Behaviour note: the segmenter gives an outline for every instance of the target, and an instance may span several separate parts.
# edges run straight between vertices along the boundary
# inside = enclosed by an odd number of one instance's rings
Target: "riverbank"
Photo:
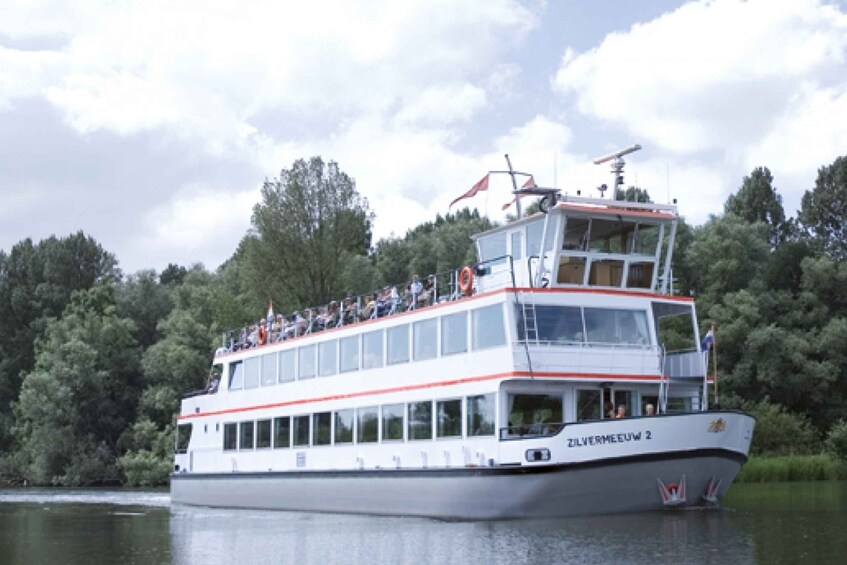
[[[748,483],[765,482],[784,482],[834,480],[847,480],[847,462],[836,459],[827,454],[809,455],[769,456],[750,457],[736,478],[736,482]]]

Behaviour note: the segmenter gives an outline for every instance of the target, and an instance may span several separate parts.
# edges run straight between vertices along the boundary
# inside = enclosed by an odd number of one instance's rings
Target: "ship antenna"
[[[612,198],[614,200],[616,189],[624,183],[623,171],[625,163],[623,156],[632,153],[641,149],[641,145],[636,144],[596,159],[592,163],[598,165],[612,160],[611,171],[613,178],[612,186],[613,190]],[[601,194],[602,199],[605,193],[608,188],[606,184],[602,184],[598,188]]]
[[[510,176],[513,187],[513,192],[517,194],[518,189],[514,171],[508,154],[505,154],[504,156],[508,166],[508,172]],[[517,219],[520,219],[522,215],[522,211],[520,199],[516,194],[515,200]]]

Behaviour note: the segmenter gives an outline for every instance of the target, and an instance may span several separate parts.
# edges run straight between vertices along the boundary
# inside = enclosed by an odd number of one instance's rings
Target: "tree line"
[[[469,235],[494,227],[491,221],[468,209],[434,218],[399,235],[372,241],[374,215],[352,180],[334,163],[317,157],[296,161],[277,178],[266,180],[252,214],[252,226],[226,262],[213,272],[199,264],[123,274],[116,257],[84,232],[34,242],[27,238],[0,254],[0,482],[48,485],[163,484],[170,472],[175,421],[181,395],[205,386],[214,349],[220,345],[222,332],[261,318],[271,300],[277,310],[291,311],[361,294],[377,287],[475,262],[475,252]],[[698,227],[680,221],[673,268],[675,292],[695,296],[702,328],[716,324],[721,405],[752,410],[760,419],[753,448],[762,453],[813,452],[847,434],[847,253],[847,156],[819,169],[815,186],[806,192],[796,218],[787,217],[769,169],[757,167],[726,202],[723,211]],[[649,200],[648,191],[633,187],[617,196],[622,199]]]

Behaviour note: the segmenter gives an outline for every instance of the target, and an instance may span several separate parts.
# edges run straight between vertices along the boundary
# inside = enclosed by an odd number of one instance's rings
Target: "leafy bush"
[[[841,419],[836,422],[829,431],[825,444],[826,450],[835,457],[843,461],[847,461],[847,420]]]
[[[162,458],[149,451],[143,450],[136,452],[129,452],[118,459],[118,465],[127,477],[127,486],[144,487],[166,485],[171,468],[172,462],[170,458]]]
[[[766,399],[758,403],[745,405],[745,409],[757,418],[756,426],[751,447],[751,453],[755,455],[775,455],[808,454],[820,452],[820,442],[816,432],[811,424],[805,417],[787,412],[781,405],[771,403]]]
[[[736,482],[775,482],[825,480],[840,480],[847,479],[847,464],[826,454],[800,456],[796,455],[769,457],[752,457],[742,469],[737,478]]]

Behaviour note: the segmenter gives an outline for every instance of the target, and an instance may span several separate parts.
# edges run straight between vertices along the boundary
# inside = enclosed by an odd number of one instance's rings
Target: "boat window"
[[[631,253],[638,254],[655,256],[659,245],[659,241],[660,225],[638,224],[637,230],[633,235],[632,242]]]
[[[278,381],[281,383],[295,380],[296,370],[296,352],[295,348],[290,350],[282,351],[279,355],[279,372]]]
[[[467,424],[468,436],[479,436],[494,435],[495,431],[495,394],[488,394],[468,397],[467,402],[468,409],[467,416]]]
[[[628,310],[585,308],[584,312],[588,343],[602,344],[607,343],[618,344],[649,345],[649,333],[646,312],[637,310]]]
[[[357,443],[372,443],[378,441],[378,409],[375,405],[371,407],[357,408]]]
[[[467,312],[461,312],[454,314],[441,317],[441,351],[442,355],[448,355],[467,351]]]
[[[473,334],[473,349],[476,350],[505,345],[506,341],[502,305],[496,304],[487,307],[476,309],[472,311]]]
[[[581,308],[577,307],[534,305],[538,341],[561,344],[580,344],[584,342],[584,332]],[[516,307],[518,336],[518,340],[525,340],[526,330],[524,320],[524,313],[522,307]]]
[[[409,440],[427,440],[432,439],[432,402],[416,402],[408,404],[408,436]]]
[[[359,359],[360,355],[359,348],[359,336],[356,335],[340,339],[340,371],[343,372],[354,371],[359,369]]]
[[[614,399],[615,417],[628,417],[634,415],[633,408],[637,403],[634,399],[635,392],[628,390],[614,390]],[[622,414],[622,416],[618,416],[618,414]]]
[[[271,448],[271,419],[261,420],[256,422],[256,448]]]
[[[175,451],[177,453],[186,453],[190,441],[192,430],[192,424],[180,424],[177,428]]]
[[[332,414],[331,412],[313,413],[313,420],[314,440],[313,445],[330,445],[332,437],[331,432]]]
[[[584,280],[585,267],[587,258],[561,255],[556,282],[564,284],[575,284],[582,285]]]
[[[509,394],[508,399],[508,428],[520,428],[520,434],[544,434],[544,424],[562,423],[563,419],[562,414],[562,396],[555,395]]]
[[[306,379],[315,377],[316,373],[316,349],[315,344],[298,348],[298,379]]]
[[[229,383],[228,390],[234,390],[241,389],[243,386],[244,373],[243,368],[243,363],[239,361],[230,364],[229,369]]]
[[[666,410],[667,413],[680,412],[691,412],[691,397],[671,397],[667,399]]]
[[[223,445],[223,449],[226,451],[235,450],[237,447],[237,423],[224,423]]]
[[[624,263],[622,260],[616,260],[606,259],[604,260],[592,260],[590,267],[588,284],[595,286],[604,286],[619,287],[621,286]]]
[[[500,264],[506,262],[507,247],[507,234],[503,231],[484,236],[478,240],[480,261],[490,265]],[[498,259],[495,261],[490,261],[493,259]]]
[[[286,448],[290,447],[290,418],[286,416],[287,417],[278,417],[274,419],[273,446],[275,448]]]
[[[566,221],[563,242],[563,249],[577,251],[587,251],[588,247],[590,222],[588,218],[569,217]]]
[[[347,409],[343,410],[335,411],[335,419],[334,442],[336,444],[353,443],[353,437],[354,413],[353,409]]]
[[[414,359],[417,361],[421,360],[432,359],[437,356],[437,319],[433,318],[434,319],[424,320],[413,324],[414,354]]]
[[[576,399],[577,404],[576,415],[576,421],[600,420],[602,397],[602,391],[598,389],[592,389],[590,390],[577,390]]]
[[[528,257],[539,256],[540,245],[544,224],[544,217],[527,224],[527,236],[526,240],[527,252]],[[545,248],[546,252],[552,250],[555,237],[556,224],[555,220],[551,218],[550,226],[548,228]]]
[[[383,441],[394,440],[404,440],[404,404],[394,404],[392,405],[386,405],[382,406],[382,437]]]
[[[462,404],[461,399],[437,401],[437,421],[436,432],[438,438],[453,437],[462,437]]]
[[[387,350],[388,364],[393,364],[407,362],[409,361],[409,324],[402,325],[387,329]]]
[[[337,340],[331,340],[331,341],[320,343],[318,346],[319,364],[319,376],[328,376],[336,373],[337,361],[337,354],[338,344]]]
[[[310,445],[310,416],[306,415],[301,416],[296,416],[292,418],[293,444],[295,447],[308,446]]]
[[[257,388],[259,384],[259,375],[261,367],[261,361],[259,357],[245,358],[244,365],[244,388],[247,389]]]
[[[514,261],[521,259],[523,257],[522,248],[522,231],[515,231],[510,234],[510,253]]]
[[[275,353],[263,355],[261,359],[261,382],[262,386],[267,386],[275,384],[277,380],[277,354]]]
[[[384,365],[383,354],[383,330],[378,330],[363,334],[363,368],[365,369],[382,367]]]
[[[254,421],[248,421],[239,423],[239,450],[251,450],[255,448],[255,436]]]
[[[627,288],[651,288],[653,275],[655,266],[654,262],[631,262],[629,265],[627,277]]]
[[[612,253],[619,254],[628,253],[631,246],[631,237],[637,225],[633,222],[622,221],[616,218],[612,219],[600,218],[592,218],[588,248],[591,252]]]

